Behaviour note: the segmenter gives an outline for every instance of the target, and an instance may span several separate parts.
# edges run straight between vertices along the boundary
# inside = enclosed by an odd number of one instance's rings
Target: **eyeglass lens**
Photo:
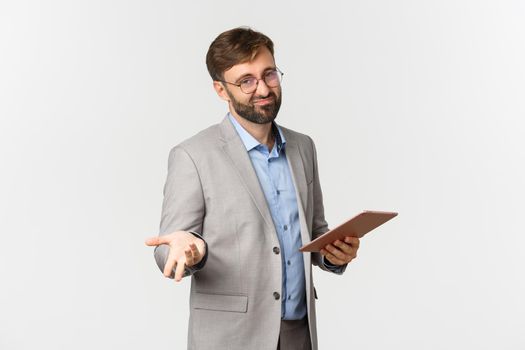
[[[263,79],[265,83],[268,87],[276,87],[280,85],[281,81],[281,74],[278,70],[273,70],[268,72],[264,75]],[[246,93],[250,93],[256,90],[258,85],[258,81],[255,77],[251,77],[241,81],[240,86],[242,90]]]

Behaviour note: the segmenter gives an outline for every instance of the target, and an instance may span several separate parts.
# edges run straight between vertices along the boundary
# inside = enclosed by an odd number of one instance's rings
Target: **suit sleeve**
[[[164,188],[164,197],[163,201],[159,235],[161,236],[180,230],[189,231],[193,234],[203,239],[202,224],[205,212],[205,206],[202,186],[196,166],[188,152],[180,146],[176,146],[170,152],[168,162],[168,173]],[[169,248],[166,244],[156,247],[154,253],[155,259],[160,270],[163,271],[169,252]],[[192,267],[185,269],[184,276],[189,276],[204,267],[209,249],[206,249],[206,255],[200,263]],[[171,277],[174,278],[174,270]]]
[[[318,168],[316,147],[312,139],[310,138],[311,146],[312,144],[313,164],[313,211],[312,234],[312,240],[329,231],[328,224],[325,219],[324,214],[324,209],[322,192],[320,184]],[[336,266],[325,260],[323,256],[318,252],[312,253],[312,261],[314,265],[318,265],[321,269],[338,274],[342,274],[345,271],[347,264],[340,266]]]

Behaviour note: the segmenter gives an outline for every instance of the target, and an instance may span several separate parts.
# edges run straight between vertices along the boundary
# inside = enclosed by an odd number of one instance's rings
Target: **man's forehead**
[[[247,75],[256,75],[265,71],[265,70],[275,68],[275,64],[274,57],[266,47],[264,47],[258,51],[252,60],[248,60],[244,62],[239,63],[233,66],[224,72],[224,76],[228,75],[230,77],[236,78],[241,77]]]

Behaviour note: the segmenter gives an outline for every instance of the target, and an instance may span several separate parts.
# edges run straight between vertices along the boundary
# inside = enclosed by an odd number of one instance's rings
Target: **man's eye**
[[[253,78],[247,78],[240,81],[241,86],[242,85],[250,85],[254,83],[255,79]]]
[[[276,70],[270,70],[272,71],[268,71],[265,76],[268,77],[272,78],[277,76],[278,75]]]

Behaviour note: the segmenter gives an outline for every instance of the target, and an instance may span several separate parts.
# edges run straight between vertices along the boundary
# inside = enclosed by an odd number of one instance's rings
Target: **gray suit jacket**
[[[227,116],[221,123],[208,128],[173,148],[170,153],[160,229],[161,236],[178,230],[194,231],[202,234],[208,245],[208,257],[204,267],[192,275],[190,299],[190,315],[188,335],[188,349],[275,350],[278,342],[281,316],[281,300],[276,298],[276,292],[281,294],[281,256],[274,247],[279,247],[277,235],[265,197],[250,159],[242,142]],[[311,138],[281,126],[286,140],[285,150],[297,193],[302,242],[307,242],[329,230],[324,215],[322,196],[318,175],[315,146]],[[312,280],[312,263],[325,269],[318,254],[304,253],[307,310],[313,349],[317,349],[317,340],[315,306],[315,293]],[[167,258],[168,246],[160,246],[155,251],[155,257],[161,271]]]

